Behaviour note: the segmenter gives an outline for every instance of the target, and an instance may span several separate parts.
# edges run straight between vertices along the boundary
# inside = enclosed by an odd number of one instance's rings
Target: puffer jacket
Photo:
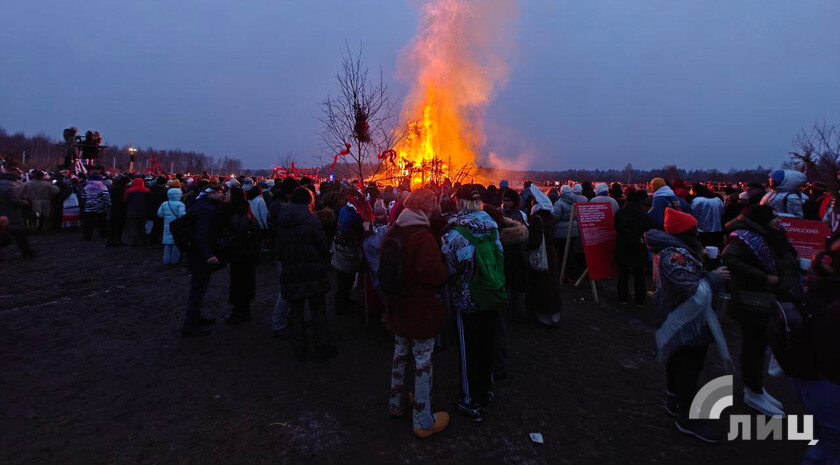
[[[310,212],[308,204],[288,204],[280,210],[276,221],[277,229],[277,256],[283,266],[280,279],[282,296],[286,301],[298,300],[320,294],[325,294],[330,288],[328,276],[329,264],[328,266],[329,254],[327,239],[318,217]]]
[[[398,335],[414,339],[423,339],[434,338],[440,331],[444,311],[443,306],[437,295],[437,291],[448,279],[448,270],[442,259],[440,249],[430,229],[428,220],[422,212],[410,209],[404,209],[393,226],[386,232],[386,237],[400,235],[405,253],[404,272],[405,294],[393,302],[389,301],[386,316],[388,328]]]
[[[801,189],[807,181],[805,174],[792,170],[776,170],[770,173],[770,177],[773,182],[774,186],[760,201],[761,205],[768,205],[774,209],[780,216],[803,219],[804,217],[803,204],[808,199],[807,195],[801,193]]]
[[[170,188],[167,192],[168,200],[160,205],[157,211],[157,216],[163,219],[163,231],[162,244],[174,244],[174,240],[171,233],[169,226],[174,219],[182,217],[186,214],[186,209],[185,205],[181,200],[181,190],[177,188]]]
[[[575,194],[570,193],[562,193],[559,199],[553,205],[552,215],[555,220],[555,230],[554,237],[557,239],[565,239],[569,233],[569,225],[572,211],[577,200]],[[572,225],[571,232],[569,237],[574,238],[579,237],[579,231],[578,222],[576,219]]]
[[[475,248],[462,234],[455,229],[450,229],[444,236],[442,251],[449,274],[453,276],[449,289],[451,301],[457,311],[468,313],[476,312],[478,309],[472,299],[469,288],[469,281],[473,278]],[[450,219],[449,227],[462,226],[476,237],[482,237],[498,231],[498,226],[486,212],[482,211],[475,212],[459,212]],[[497,234],[496,244],[500,251],[504,250]]]
[[[85,204],[84,211],[87,213],[101,213],[109,211],[111,206],[111,196],[106,186],[100,181],[88,180],[84,188]]]

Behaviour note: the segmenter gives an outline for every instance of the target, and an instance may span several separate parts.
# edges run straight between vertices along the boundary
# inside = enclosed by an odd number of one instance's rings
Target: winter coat
[[[808,280],[809,284],[806,300],[806,307],[813,316],[811,326],[810,342],[819,375],[835,383],[840,384],[840,332],[840,291],[840,274],[836,273],[821,277],[812,267]]]
[[[512,220],[506,213],[503,219],[503,226],[499,231],[499,238],[504,250],[504,260],[505,282],[517,292],[523,292],[527,288],[530,265],[527,255],[527,248],[529,237],[529,230],[524,219],[524,213],[517,209],[510,214],[520,217]]]
[[[256,265],[259,260],[261,244],[261,234],[258,222],[253,216],[246,213],[240,213],[226,212],[224,220],[223,231],[227,238],[224,252],[226,260],[231,263],[239,263]]]
[[[329,254],[327,239],[318,217],[311,213],[307,204],[288,204],[281,210],[277,219],[277,253],[282,266],[280,281],[282,297],[288,301],[298,300],[328,292],[330,285],[328,276],[329,264],[328,266]]]
[[[134,219],[146,219],[150,217],[151,195],[149,189],[145,187],[143,180],[139,178],[135,178],[132,182],[130,187],[126,190],[124,197],[126,205],[126,217]]]
[[[702,260],[692,250],[676,237],[659,230],[654,229],[646,232],[644,236],[649,249],[658,256],[659,285],[654,294],[654,301],[656,312],[656,324],[659,329],[670,313],[696,293],[701,280],[705,280],[715,293],[723,287],[723,281],[718,274],[705,272]],[[708,343],[710,339],[709,335],[705,335],[691,343]]]
[[[359,271],[361,259],[361,242],[363,238],[363,232],[362,228],[363,220],[362,216],[350,202],[340,209],[338,216],[338,230],[334,240],[332,260],[332,264],[335,269],[341,272],[348,273],[354,273]]]
[[[85,213],[104,213],[110,211],[111,201],[111,196],[106,186],[100,181],[89,180],[86,184],[84,189],[85,205],[84,209]]]
[[[741,215],[725,226],[729,232],[728,243],[721,256],[723,264],[729,268],[732,276],[732,291],[731,314],[736,317],[743,316],[745,311],[771,313],[774,309],[759,307],[753,308],[744,302],[742,292],[749,292],[753,295],[762,294],[767,301],[801,302],[802,298],[798,257],[796,252],[783,236],[775,242],[776,246],[771,246],[772,242],[768,241],[768,235],[773,233],[745,216]],[[767,277],[772,274],[779,278],[778,284],[773,285],[768,284]]]
[[[176,188],[170,188],[167,192],[168,200],[160,205],[157,211],[157,216],[163,219],[163,231],[162,244],[174,244],[174,240],[171,233],[169,226],[174,219],[182,217],[186,214],[186,207],[181,201],[181,190]]]
[[[644,240],[643,234],[652,228],[651,220],[645,212],[641,204],[634,202],[627,202],[623,208],[616,213],[614,220],[614,227],[617,233],[616,240],[616,262],[619,266],[628,267],[642,267],[646,265],[648,260],[648,252]]]
[[[801,188],[806,183],[807,179],[803,173],[792,170],[777,170],[770,173],[770,177],[773,179],[775,187],[770,192],[766,193],[760,201],[761,205],[770,205],[781,217],[789,217],[802,219],[804,215],[802,204],[808,199],[807,195],[801,193]]]
[[[189,211],[195,214],[195,234],[193,248],[187,251],[187,269],[192,273],[212,270],[210,266],[205,261],[214,256],[220,260],[224,259],[218,249],[217,238],[221,223],[219,211],[219,201],[204,196],[197,199]]]
[[[620,207],[618,203],[614,198],[610,197],[606,194],[602,195],[597,195],[588,201],[591,203],[608,203],[611,205],[614,216],[618,211]]]
[[[724,202],[718,197],[695,197],[691,204],[691,213],[697,220],[697,228],[698,232],[719,232],[723,231],[722,222],[724,211]]]
[[[249,200],[250,207],[253,214],[258,223],[261,230],[268,230],[268,222],[269,212],[265,201],[262,196],[258,196],[253,199]]]
[[[0,216],[6,216],[9,222],[7,229],[11,231],[21,230],[25,227],[22,216],[21,210],[25,201],[19,197],[19,193],[20,183],[18,175],[13,173],[0,173]]]
[[[440,249],[430,229],[428,220],[422,212],[405,208],[395,223],[386,234],[386,238],[398,235],[403,238],[404,264],[403,284],[405,291],[404,296],[387,303],[386,322],[388,328],[398,335],[412,339],[425,339],[434,338],[440,331],[444,308],[437,296],[437,291],[446,281],[449,275],[447,268],[443,261]]]
[[[109,189],[111,200],[111,218],[125,218],[126,212],[126,205],[124,200],[127,182],[127,178],[121,178],[114,181]]]
[[[654,227],[664,231],[665,208],[673,208],[681,211],[685,213],[691,213],[689,205],[682,199],[675,195],[672,189],[667,186],[663,186],[654,193],[651,210],[648,213]]]
[[[553,206],[552,215],[555,221],[555,226],[554,239],[566,239],[568,233],[570,238],[575,238],[579,236],[579,228],[577,218],[572,225],[571,231],[569,234],[569,227],[572,211],[577,200],[574,194],[570,193],[563,193]]]
[[[50,217],[51,211],[51,200],[59,193],[59,188],[48,181],[40,179],[34,179],[21,185],[19,193],[21,199],[29,201],[32,209],[35,213],[39,213],[45,217]]]
[[[475,248],[462,234],[455,229],[450,229],[444,237],[442,250],[449,273],[453,277],[449,288],[453,307],[460,312],[470,313],[478,310],[472,299],[469,288],[469,281],[473,278]],[[449,226],[463,226],[472,234],[477,237],[482,237],[498,230],[498,226],[485,211],[481,211],[475,212],[458,212],[450,221]],[[496,244],[500,251],[504,249],[497,235]]]
[[[150,202],[150,212],[156,212],[161,204],[167,201],[168,196],[168,192],[167,188],[165,184],[154,184],[149,190],[151,195]]]

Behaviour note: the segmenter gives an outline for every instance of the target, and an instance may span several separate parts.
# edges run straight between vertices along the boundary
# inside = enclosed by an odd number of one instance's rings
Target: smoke
[[[487,143],[484,125],[485,109],[493,100],[498,89],[506,84],[509,72],[505,58],[511,51],[513,27],[518,13],[515,0],[428,0],[419,3],[421,17],[416,36],[400,56],[398,76],[411,84],[411,89],[404,104],[402,116],[407,121],[425,120],[434,122],[436,135],[434,152],[444,156],[453,157],[453,163],[475,163],[476,153]]]

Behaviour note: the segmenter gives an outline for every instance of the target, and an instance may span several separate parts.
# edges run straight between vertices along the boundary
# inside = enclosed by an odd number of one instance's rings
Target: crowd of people
[[[618,304],[644,307],[652,294],[657,356],[666,368],[665,411],[674,416],[676,429],[708,442],[721,441],[721,426],[688,416],[710,345],[715,344],[725,362],[731,360],[721,328],[721,306],[739,324],[741,333],[740,372],[744,387],[744,403],[762,415],[784,417],[784,406],[764,389],[768,363],[786,373],[807,411],[815,416],[820,444],[809,448],[807,463],[834,463],[840,456],[840,339],[833,336],[840,330],[840,240],[838,194],[792,170],[770,172],[768,184],[733,185],[718,193],[701,183],[690,185],[656,178],[644,185],[570,183],[546,188],[527,182],[518,190],[505,181],[489,185],[442,182],[414,189],[353,181],[326,181],[316,185],[311,179],[190,176],[143,176],[105,173],[80,176],[34,172],[24,181],[12,165],[0,177],[0,245],[16,244],[25,258],[36,254],[27,241],[28,231],[80,226],[83,239],[92,241],[95,230],[108,247],[162,245],[164,265],[184,264],[191,275],[182,332],[187,337],[208,335],[215,320],[201,313],[212,273],[228,268],[230,313],[223,322],[235,326],[249,321],[256,290],[256,269],[260,259],[276,262],[280,287],[271,318],[275,337],[290,339],[297,359],[324,361],[338,354],[329,332],[326,300],[335,271],[334,314],[364,314],[378,316],[395,338],[388,412],[397,418],[411,411],[414,433],[422,439],[447,428],[449,413],[430,408],[434,347],[458,345],[461,390],[455,408],[479,423],[494,401],[493,381],[506,377],[511,322],[528,318],[550,328],[563,323],[561,268],[566,256],[566,281],[575,282],[587,266],[573,205],[586,202],[607,202],[615,215]],[[815,257],[799,257],[779,224],[784,216],[828,222],[834,242]],[[414,385],[406,380],[408,362],[414,361]],[[314,335],[307,336],[305,314],[308,307]]]

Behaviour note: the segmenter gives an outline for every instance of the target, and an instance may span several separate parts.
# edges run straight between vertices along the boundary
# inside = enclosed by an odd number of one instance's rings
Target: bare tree
[[[805,172],[809,179],[818,179],[825,183],[831,193],[836,194],[840,188],[840,180],[837,179],[840,172],[840,126],[823,122],[814,124],[813,128],[808,133],[804,130],[800,131],[793,143],[795,150],[789,154],[792,160],[797,163],[798,167]]]
[[[279,166],[286,168],[290,167],[292,163],[296,162],[297,158],[295,152],[291,150],[288,150],[282,154],[278,154],[278,160]]]
[[[369,70],[362,60],[362,48],[355,54],[346,43],[342,54],[342,66],[336,76],[337,91],[335,95],[329,94],[321,104],[322,116],[318,119],[323,123],[322,138],[325,148],[331,152],[326,157],[331,163],[334,155],[344,150],[350,153],[339,157],[361,181],[365,180],[364,171],[365,166],[375,167],[371,176],[375,176],[382,167],[383,161],[377,156],[382,152],[392,149],[399,139],[399,135],[395,130],[397,119],[395,103],[391,101],[380,69],[378,81],[368,81]]]

